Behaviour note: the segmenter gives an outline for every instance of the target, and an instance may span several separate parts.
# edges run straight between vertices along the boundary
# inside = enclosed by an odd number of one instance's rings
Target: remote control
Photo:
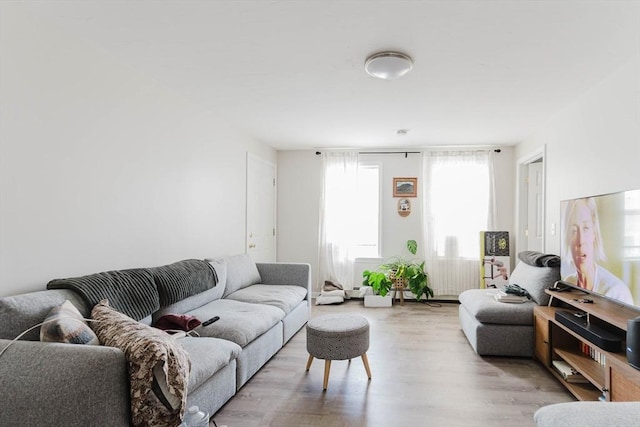
[[[207,326],[215,322],[221,318],[218,316],[214,316],[214,317],[202,323],[202,326]]]

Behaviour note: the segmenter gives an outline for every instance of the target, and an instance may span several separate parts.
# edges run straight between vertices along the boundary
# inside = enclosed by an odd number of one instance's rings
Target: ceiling
[[[129,67],[247,132],[251,137],[281,149],[416,147],[456,145],[512,145],[528,137],[540,126],[640,51],[640,1],[523,1],[329,1],[100,1],[27,2],[28,11],[74,36],[97,46]],[[398,80],[382,81],[365,74],[363,66],[366,57],[378,50],[404,51],[414,59],[414,70]],[[397,129],[409,129],[407,135],[397,135]]]

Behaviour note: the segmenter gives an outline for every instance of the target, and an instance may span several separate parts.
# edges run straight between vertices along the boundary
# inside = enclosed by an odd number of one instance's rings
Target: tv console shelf
[[[637,317],[640,313],[636,310],[602,297],[592,294],[588,295],[576,289],[572,289],[564,292],[546,291],[551,297],[549,306],[535,306],[534,311],[534,357],[538,360],[579,400],[592,401],[604,399],[608,401],[640,401],[640,372],[627,363],[624,341],[627,327],[627,320]],[[623,341],[619,351],[606,351],[555,319],[557,310],[569,310],[586,313],[590,323],[620,336]],[[588,381],[584,383],[566,381],[553,365],[553,360],[563,360]],[[592,299],[592,303],[580,302],[585,298]]]

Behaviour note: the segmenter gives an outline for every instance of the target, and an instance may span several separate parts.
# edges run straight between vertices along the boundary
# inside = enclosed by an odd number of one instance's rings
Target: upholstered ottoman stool
[[[366,353],[369,347],[369,323],[363,316],[351,314],[328,314],[310,320],[306,325],[307,337],[307,350],[309,354],[306,370],[308,372],[314,358],[325,359],[323,390],[327,389],[331,360],[349,360],[356,357],[361,357],[368,377],[371,380],[371,374]]]

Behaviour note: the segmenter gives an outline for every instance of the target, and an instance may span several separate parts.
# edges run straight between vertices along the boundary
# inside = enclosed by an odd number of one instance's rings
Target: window
[[[494,222],[493,163],[492,151],[461,151],[459,152],[426,152],[423,157],[424,195],[425,228],[424,232],[425,252],[425,262],[436,295],[458,295],[466,289],[477,288],[479,281],[480,231],[492,230]]]
[[[320,205],[319,250],[318,276],[321,282],[325,280],[337,281],[347,289],[353,289],[354,273],[354,261],[356,257],[377,257],[379,250],[379,166],[359,162],[358,152],[322,152],[323,169],[322,188]]]
[[[431,177],[431,208],[433,227],[435,234],[433,243],[437,255],[443,257],[477,258],[479,253],[479,231],[487,229],[489,194],[489,175],[486,165],[469,163],[461,167],[457,162],[437,164],[433,166]]]
[[[380,168],[378,164],[365,163],[359,163],[358,168],[356,199],[354,202],[354,207],[357,211],[357,215],[358,221],[356,222],[352,252],[354,258],[371,258],[379,256],[379,226],[380,186]]]

